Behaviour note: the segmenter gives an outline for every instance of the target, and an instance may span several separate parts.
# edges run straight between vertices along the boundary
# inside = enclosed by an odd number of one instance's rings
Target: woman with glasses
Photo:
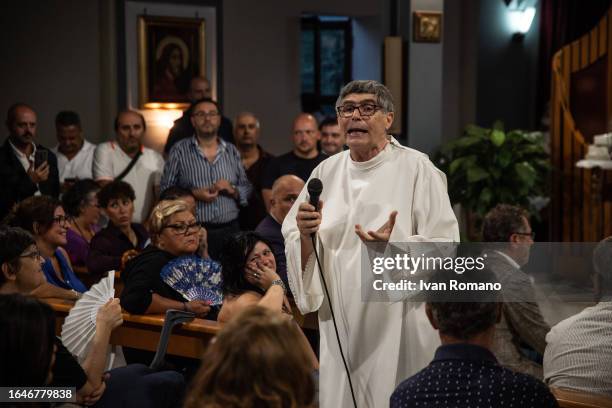
[[[98,202],[100,207],[109,220],[108,226],[96,234],[91,241],[89,254],[87,260],[87,270],[93,276],[100,278],[107,272],[112,270],[119,271],[123,269],[127,261],[137,255],[149,243],[149,236],[143,225],[138,223],[133,223],[135,193],[131,185],[123,181],[113,181],[102,188],[97,195]]]
[[[20,227],[33,234],[37,247],[44,260],[42,268],[47,281],[56,286],[73,292],[75,297],[80,297],[80,293],[84,293],[87,289],[74,273],[68,254],[62,247],[67,243],[66,237],[69,219],[59,201],[49,196],[31,196],[16,205],[7,219],[8,225]]]
[[[211,308],[207,301],[199,300],[187,301],[181,294],[165,283],[160,274],[165,265],[179,257],[196,254],[201,248],[200,241],[202,237],[200,225],[186,203],[181,200],[161,201],[153,210],[149,220],[149,226],[152,237],[152,243],[144,251],[129,262],[123,272],[122,277],[125,285],[121,295],[121,303],[125,310],[133,314],[164,313],[169,309],[177,309],[192,312],[201,317],[208,315]]]
[[[78,273],[87,273],[86,261],[89,253],[90,243],[93,237],[99,230],[98,224],[100,219],[100,210],[98,204],[97,193],[100,189],[99,185],[91,179],[84,179],[76,182],[62,197],[63,208],[71,218],[69,222],[66,239],[67,243],[64,248],[69,256],[74,270]]]

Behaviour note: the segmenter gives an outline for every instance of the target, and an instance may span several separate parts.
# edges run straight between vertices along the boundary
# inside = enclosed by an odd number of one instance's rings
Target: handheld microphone
[[[315,211],[319,211],[319,200],[323,187],[321,180],[317,178],[313,178],[308,182],[307,189],[309,196],[309,203],[315,207]]]

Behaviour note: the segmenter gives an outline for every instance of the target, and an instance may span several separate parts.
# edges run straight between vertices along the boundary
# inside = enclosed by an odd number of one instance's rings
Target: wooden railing
[[[595,86],[605,91],[606,118],[600,118],[605,124],[596,128],[605,133],[612,117],[612,30],[612,7],[591,31],[577,40],[565,46],[554,55],[552,63],[551,126],[551,157],[554,170],[552,179],[551,228],[551,241],[597,241],[612,234],[612,203],[606,193],[612,182],[612,173],[594,169],[590,170],[576,168],[576,162],[584,158],[588,145],[592,140],[592,127],[586,125],[581,129],[572,110],[576,103],[576,96],[572,94],[572,81],[578,74],[595,66],[601,67],[605,64],[604,75]],[[590,134],[583,133],[586,128]]]
[[[551,391],[557,400],[560,408],[608,408],[612,407],[612,398],[601,395],[589,394],[577,391],[561,388],[557,388],[551,387]]]

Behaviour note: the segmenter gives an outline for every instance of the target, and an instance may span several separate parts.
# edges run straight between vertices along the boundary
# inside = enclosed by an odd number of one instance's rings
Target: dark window
[[[321,112],[325,115],[333,115],[335,110],[334,106],[339,92],[343,85],[351,80],[351,40],[352,40],[350,19],[346,17],[307,16],[302,18],[301,33],[301,92],[302,110],[306,112]]]

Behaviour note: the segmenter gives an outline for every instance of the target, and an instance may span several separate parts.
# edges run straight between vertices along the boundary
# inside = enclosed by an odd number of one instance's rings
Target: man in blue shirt
[[[529,408],[558,407],[556,400],[544,383],[529,375],[515,372],[501,366],[491,351],[496,324],[501,318],[501,304],[497,302],[498,296],[490,292],[465,294],[460,293],[449,298],[448,292],[444,294],[429,292],[427,296],[426,312],[431,324],[439,333],[442,345],[437,349],[433,360],[428,366],[400,384],[391,396],[390,403],[391,408],[417,407],[421,408],[434,407],[513,407]],[[472,277],[475,282],[496,282],[493,273],[485,269],[474,273]],[[452,271],[439,273],[434,279],[447,282],[451,279],[458,279],[458,275]],[[475,302],[478,298],[483,301]]]
[[[248,180],[238,151],[235,146],[225,141],[218,136],[221,114],[217,103],[210,99],[202,99],[193,105],[191,120],[195,130],[194,136],[177,142],[170,152],[161,180],[161,192],[174,185],[190,190],[197,200],[196,217],[199,222],[203,222],[208,232],[209,251],[211,258],[217,259],[226,237],[240,230],[238,220],[239,206],[246,206],[253,187]]]

